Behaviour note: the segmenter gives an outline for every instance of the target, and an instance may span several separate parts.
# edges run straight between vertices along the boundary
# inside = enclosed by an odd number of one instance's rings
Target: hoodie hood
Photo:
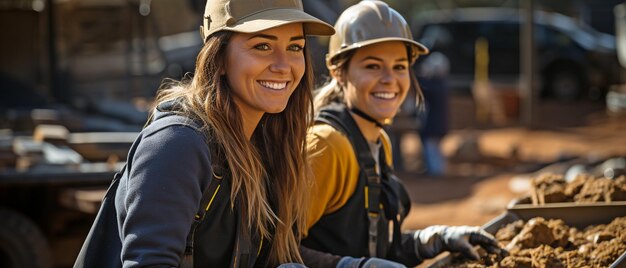
[[[182,110],[180,105],[178,102],[174,101],[168,101],[160,103],[157,107],[156,107],[154,112],[153,121],[156,120],[169,116],[174,115],[180,115]]]

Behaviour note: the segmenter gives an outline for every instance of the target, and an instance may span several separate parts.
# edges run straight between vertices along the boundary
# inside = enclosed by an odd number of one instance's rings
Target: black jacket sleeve
[[[307,267],[314,268],[335,268],[342,257],[328,253],[319,251],[305,247],[305,246],[300,245],[300,253],[304,263]]]
[[[116,198],[116,207],[122,247],[121,255],[123,267],[177,267],[185,248],[186,239],[193,219],[199,205],[203,190],[210,179],[210,153],[203,136],[190,127],[177,125],[164,128],[144,136],[137,146],[134,156],[128,162],[128,171],[121,179]]]

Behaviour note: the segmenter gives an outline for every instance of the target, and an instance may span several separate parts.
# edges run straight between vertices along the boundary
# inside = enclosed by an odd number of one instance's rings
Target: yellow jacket
[[[311,164],[315,178],[311,196],[312,200],[307,221],[307,230],[320,220],[322,216],[332,213],[340,209],[354,193],[356,188],[359,177],[359,166],[354,149],[351,144],[349,139],[340,131],[327,124],[317,124],[310,128],[307,137],[307,147]],[[391,144],[390,139],[384,131],[381,131],[381,140],[385,154],[385,159],[388,165],[392,167],[392,161]]]

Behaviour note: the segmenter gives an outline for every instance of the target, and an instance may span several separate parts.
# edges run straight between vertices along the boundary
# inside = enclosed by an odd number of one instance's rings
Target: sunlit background
[[[585,171],[603,177],[610,168],[613,177],[626,174],[626,97],[624,65],[626,61],[626,7],[619,0],[389,0],[389,4],[404,15],[413,32],[413,38],[431,49],[431,54],[418,59],[414,67],[426,101],[416,108],[415,98],[409,98],[388,131],[394,141],[394,163],[413,200],[413,209],[403,228],[413,229],[435,224],[458,224],[481,225],[503,212],[510,201],[528,193],[530,177],[546,172],[575,175]],[[146,121],[155,94],[164,79],[179,80],[193,75],[195,58],[202,44],[198,32],[205,1],[191,0],[0,0],[0,267],[68,267],[72,265],[113,173],[124,163],[129,146]],[[332,24],[343,10],[358,1],[302,0],[306,11]],[[328,81],[324,61],[328,38],[309,38],[307,42],[316,72],[316,85]]]

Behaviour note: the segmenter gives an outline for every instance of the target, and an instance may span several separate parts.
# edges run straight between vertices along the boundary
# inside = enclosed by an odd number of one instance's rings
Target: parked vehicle
[[[0,35],[5,36],[0,42],[0,268],[36,268],[71,267],[89,230],[104,193],[115,173],[121,169],[131,144],[146,121],[150,98],[164,77],[177,78],[194,67],[195,57],[202,44],[197,31],[197,23],[188,20],[199,17],[182,15],[191,1],[165,1],[161,2],[139,1],[82,0],[52,1],[10,0],[0,2]],[[185,29],[185,23],[193,25],[193,29]]]
[[[484,38],[488,41],[489,53],[489,77],[492,82],[510,84],[517,83],[520,73],[520,30],[525,17],[518,9],[498,8],[460,8],[451,10],[442,10],[425,13],[414,21],[415,38],[433,51],[438,51],[446,55],[451,62],[450,83],[453,88],[469,89],[473,82],[475,59],[475,43],[478,38]],[[609,86],[616,83],[619,71],[614,36],[596,31],[587,25],[563,14],[535,11],[534,34],[536,50],[536,69],[540,80],[542,96],[550,96],[560,100],[570,100],[587,95],[599,99],[605,93]]]
[[[0,267],[14,268],[21,267],[35,267],[39,268],[66,267],[72,264],[95,216],[104,193],[115,172],[121,169],[126,153],[137,133],[68,133],[62,126],[39,125],[33,135],[25,135],[5,130],[0,131],[0,220]],[[109,161],[101,161],[104,157]]]

